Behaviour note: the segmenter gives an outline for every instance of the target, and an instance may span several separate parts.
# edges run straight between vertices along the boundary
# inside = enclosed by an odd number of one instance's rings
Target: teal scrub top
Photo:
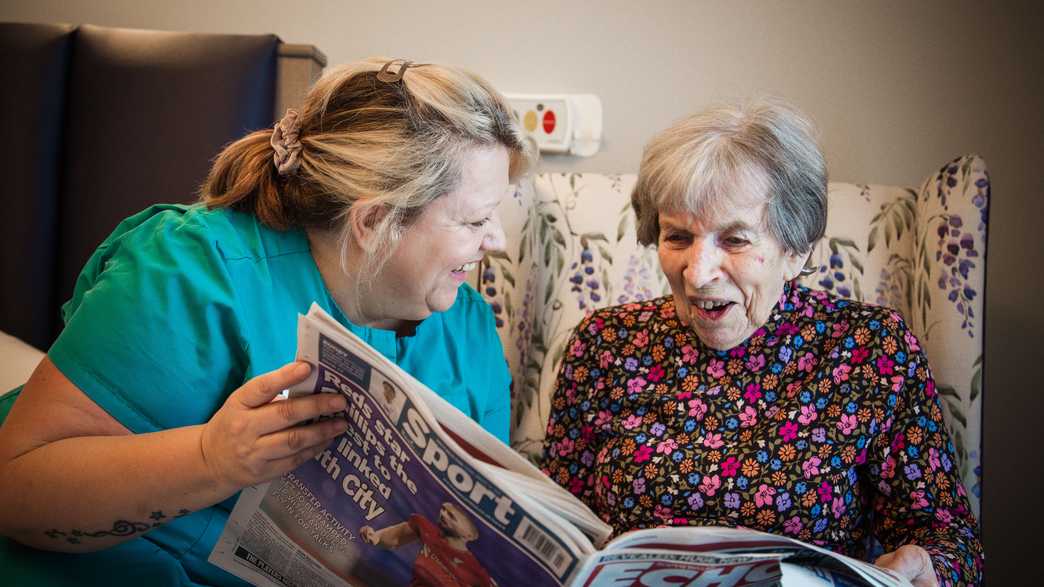
[[[490,308],[469,285],[461,285],[452,308],[421,321],[412,336],[398,336],[392,331],[360,327],[348,322],[324,285],[303,230],[276,231],[261,225],[253,215],[226,209],[208,210],[198,205],[156,205],[125,220],[96,250],[78,278],[72,299],[62,307],[66,326],[47,354],[59,370],[108,413],[136,434],[206,422],[244,381],[293,361],[296,349],[296,320],[314,302],[392,361],[420,380],[504,442],[509,440],[510,378]],[[237,496],[218,505],[181,517],[123,545],[97,553],[68,555],[28,549],[6,540],[0,546],[1,577],[24,577],[24,584],[190,584],[241,585],[240,580],[206,562]]]

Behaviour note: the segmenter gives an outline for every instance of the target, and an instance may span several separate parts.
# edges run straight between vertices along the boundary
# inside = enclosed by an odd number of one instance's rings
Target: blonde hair
[[[637,238],[642,245],[657,244],[659,236],[658,212],[666,210],[687,211],[701,217],[727,204],[739,183],[763,188],[768,201],[765,222],[771,234],[787,252],[804,254],[824,235],[827,217],[827,171],[825,161],[816,140],[813,124],[797,110],[777,99],[761,98],[747,103],[719,107],[684,119],[658,134],[645,148],[631,202],[637,218]]]
[[[534,154],[524,138],[505,99],[480,77],[456,68],[432,64],[409,66],[398,81],[381,81],[377,75],[388,59],[373,58],[336,68],[322,77],[310,90],[300,111],[300,164],[295,172],[281,177],[273,163],[272,130],[257,131],[227,146],[217,157],[201,190],[201,201],[209,208],[229,207],[254,214],[265,225],[275,229],[312,228],[339,230],[342,241],[342,268],[351,234],[351,223],[345,221],[349,210],[356,206],[364,216],[372,209],[385,211],[373,228],[379,248],[367,258],[369,274],[375,274],[393,251],[402,229],[430,202],[456,188],[461,178],[462,155],[471,148],[501,145],[509,152],[509,178],[514,182],[531,166]]]

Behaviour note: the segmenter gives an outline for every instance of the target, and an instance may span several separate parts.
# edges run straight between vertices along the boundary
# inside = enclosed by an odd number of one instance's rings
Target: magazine
[[[297,358],[315,366],[307,380],[287,391],[290,395],[340,392],[349,402],[344,414],[350,426],[318,456],[276,480],[243,490],[209,561],[251,583],[267,586],[336,586],[373,587],[391,585],[547,586],[764,585],[910,585],[890,572],[800,541],[745,529],[707,527],[669,528],[633,531],[606,542],[613,530],[577,498],[544,475],[538,468],[350,332],[314,304],[307,315],[299,317]]]

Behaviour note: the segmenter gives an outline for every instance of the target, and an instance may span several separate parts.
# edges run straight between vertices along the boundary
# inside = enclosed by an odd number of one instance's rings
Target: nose
[[[498,213],[494,212],[487,223],[487,230],[483,238],[481,248],[485,251],[504,251],[506,244],[506,237]]]
[[[712,284],[721,276],[722,272],[723,251],[709,238],[695,240],[687,252],[686,259],[686,266],[683,272],[683,276],[688,285],[697,290]]]

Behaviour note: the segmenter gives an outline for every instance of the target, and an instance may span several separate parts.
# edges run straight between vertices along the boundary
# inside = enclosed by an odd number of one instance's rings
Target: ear
[[[784,262],[784,275],[785,281],[790,281],[796,279],[801,273],[811,255],[812,249],[804,253],[785,253]]]
[[[377,250],[380,245],[378,241],[376,229],[388,213],[388,209],[381,205],[365,205],[357,204],[350,208],[347,215],[347,220],[350,226],[351,241],[362,250],[371,253]]]

